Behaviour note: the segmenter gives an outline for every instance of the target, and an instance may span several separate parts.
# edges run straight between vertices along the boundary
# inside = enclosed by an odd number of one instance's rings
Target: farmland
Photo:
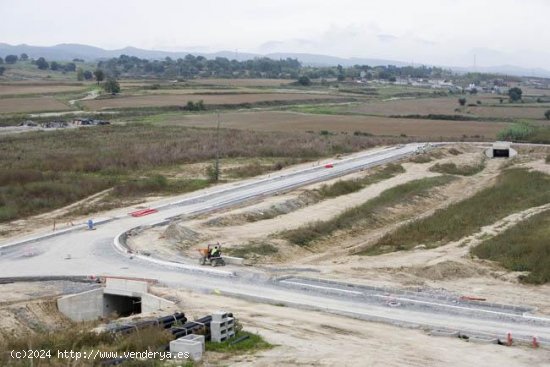
[[[342,97],[327,95],[316,95],[292,93],[264,93],[258,94],[246,93],[244,94],[195,94],[191,96],[165,95],[136,96],[118,97],[107,99],[84,101],[83,105],[92,110],[123,108],[146,107],[175,106],[183,106],[189,101],[196,101],[203,100],[206,105],[228,105],[251,104],[261,102],[289,101],[320,100],[334,100]]]
[[[8,98],[0,98],[0,113],[23,113],[34,112],[57,111],[63,111],[70,110],[70,107],[51,96],[43,96],[41,97]]]
[[[15,83],[11,84],[7,83],[5,84],[0,84],[0,97],[6,96],[21,95],[50,94],[66,92],[70,92],[81,91],[87,87],[83,85],[67,84],[56,84],[52,83],[48,84],[42,83]]]
[[[357,132],[374,135],[397,136],[404,135],[412,137],[427,137],[433,139],[444,138],[485,137],[489,139],[494,139],[499,131],[507,127],[507,123],[468,121],[436,121],[424,119],[417,119],[395,118],[372,116],[308,114],[285,111],[258,111],[256,112],[228,112],[223,114],[222,119],[223,127],[228,128],[262,131],[297,131],[301,132],[312,131],[318,132],[323,130],[335,133],[345,132],[352,133]],[[216,127],[216,120],[214,116],[206,114],[197,115],[167,114],[161,119],[163,124],[181,126]]]
[[[422,116],[433,115],[463,115],[482,118],[505,119],[533,119],[540,120],[544,119],[544,112],[550,108],[548,104],[544,103],[538,104],[511,104],[506,101],[504,104],[500,104],[499,97],[489,97],[467,96],[466,106],[462,107],[458,102],[458,98],[435,98],[403,99],[383,101],[377,101],[366,103],[351,107],[345,111],[385,116],[399,116],[418,115]],[[482,104],[477,104],[478,100]]]

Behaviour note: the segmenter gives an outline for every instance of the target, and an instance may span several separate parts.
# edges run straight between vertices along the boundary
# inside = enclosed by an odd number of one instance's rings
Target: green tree
[[[219,167],[216,163],[212,163],[214,164],[207,166],[206,171],[206,177],[207,175],[209,181],[212,182],[218,182],[218,181],[220,177],[220,171]]]
[[[304,75],[304,76],[299,77],[299,79],[297,81],[298,84],[302,86],[309,86],[311,85],[311,81],[308,77]]]
[[[84,79],[84,70],[83,72],[82,68],[78,68],[77,73],[77,80],[79,81],[83,81]]]
[[[45,59],[44,57],[40,57],[36,62],[37,67],[41,70],[45,70],[49,68],[49,64]]]
[[[0,59],[0,64],[4,64],[4,60],[1,56]]]
[[[547,120],[550,120],[550,110],[546,110],[548,111],[545,111],[544,115]]]
[[[514,102],[518,101],[522,99],[522,93],[523,93],[521,89],[517,87],[512,87],[508,92],[508,96],[509,94],[510,101]]]
[[[120,86],[116,79],[110,78],[105,82],[104,87],[104,89],[105,91],[114,95],[120,92]]]
[[[466,98],[459,98],[458,101],[461,106],[465,106],[467,101]]]
[[[20,60],[25,61],[27,61],[29,57],[26,53],[22,53],[20,56]]]
[[[96,69],[93,73],[98,85],[99,85],[100,82],[104,80],[105,76],[104,71],[100,69]]]
[[[58,62],[54,61],[53,60],[50,64],[50,69],[54,71],[55,71],[59,70],[60,66],[60,64]]]
[[[65,64],[63,68],[65,72],[72,72],[76,71],[76,65],[72,62],[68,62],[70,63]]]
[[[14,64],[16,63],[18,59],[17,55],[7,55],[5,58],[5,62],[8,64]]]
[[[94,76],[92,72],[88,70],[84,71],[84,79],[89,80],[91,80]]]
[[[4,72],[6,68],[2,66],[0,66],[0,76],[3,75]]]

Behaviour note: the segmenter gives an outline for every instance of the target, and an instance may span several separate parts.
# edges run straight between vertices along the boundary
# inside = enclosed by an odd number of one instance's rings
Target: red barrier
[[[158,210],[149,208],[147,209],[139,210],[134,212],[128,213],[132,216],[135,217],[139,217],[151,214],[158,212]]]
[[[486,299],[484,298],[469,296],[462,296],[461,295],[460,300],[471,301],[486,301]]]
[[[334,167],[332,163],[329,163],[324,166],[326,168],[333,168]]]

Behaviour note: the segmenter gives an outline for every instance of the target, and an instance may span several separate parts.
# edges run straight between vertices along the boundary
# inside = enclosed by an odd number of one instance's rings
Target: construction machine
[[[199,260],[199,265],[204,265],[208,264],[214,267],[219,266],[224,266],[225,262],[222,257],[221,246],[218,242],[217,244],[208,244],[206,248],[199,248],[198,250],[201,256]]]

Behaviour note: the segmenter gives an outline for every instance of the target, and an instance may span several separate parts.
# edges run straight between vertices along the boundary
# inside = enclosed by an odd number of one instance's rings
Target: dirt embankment
[[[228,364],[232,366],[406,366],[428,367],[437,366],[467,366],[478,365],[482,359],[484,366],[497,367],[515,365],[543,366],[550,356],[550,351],[541,349],[534,353],[532,349],[515,347],[510,348],[489,344],[468,343],[457,339],[432,337],[420,330],[404,329],[388,325],[351,319],[339,316],[272,305],[259,304],[218,295],[201,294],[182,290],[157,289],[159,295],[170,295],[178,298],[188,316],[199,317],[211,310],[224,309],[233,312],[245,329],[259,334],[276,347],[251,355],[237,355],[221,360],[222,356],[214,353],[207,353],[205,363],[209,365],[219,363]]]
[[[51,331],[70,326],[72,322],[58,311],[56,301],[57,297],[64,294],[75,293],[91,289],[98,285],[63,281],[45,281],[43,282],[19,282],[4,284],[0,284],[0,344],[12,337],[38,332]]]

